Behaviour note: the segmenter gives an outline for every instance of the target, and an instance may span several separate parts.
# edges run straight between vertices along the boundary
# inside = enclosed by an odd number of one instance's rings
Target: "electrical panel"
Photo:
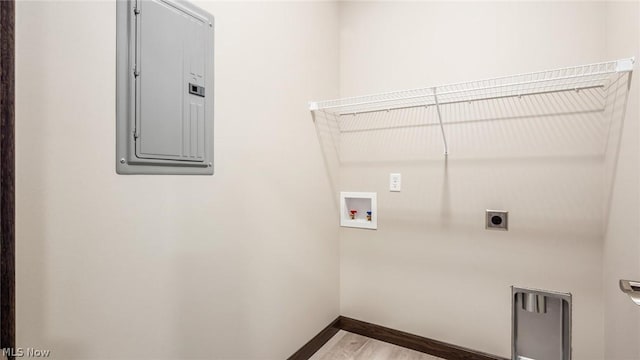
[[[116,169],[118,174],[178,174],[213,175],[213,56],[214,22],[210,14],[186,2],[169,0],[131,0],[117,2],[117,122]]]

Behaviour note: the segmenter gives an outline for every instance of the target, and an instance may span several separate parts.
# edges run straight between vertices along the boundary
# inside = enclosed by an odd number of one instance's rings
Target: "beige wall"
[[[607,158],[605,195],[609,202],[605,214],[607,223],[604,241],[604,289],[605,311],[605,359],[610,360],[631,360],[640,359],[640,309],[635,305],[619,290],[618,283],[620,279],[640,280],[640,125],[639,102],[640,78],[636,73],[633,80],[621,140],[612,142]],[[628,54],[640,55],[640,5],[636,3],[612,3],[607,6],[607,54],[612,58]],[[620,125],[616,127],[619,136]]]
[[[590,104],[578,104],[555,97],[444,108],[451,154],[445,162],[438,128],[430,126],[400,130],[349,133],[336,145],[335,127],[321,120],[314,126],[305,107],[306,101],[476,79],[638,55],[638,4],[571,3],[225,2],[199,3],[216,17],[216,175],[212,177],[166,176],[119,176],[115,174],[115,4],[111,2],[19,2],[17,8],[17,115],[18,345],[51,348],[58,359],[126,358],[190,358],[281,359],[293,352],[339,313],[506,357],[510,352],[510,285],[572,292],[574,296],[574,359],[632,360],[640,358],[639,340],[640,317],[617,289],[618,277],[640,277],[639,217],[638,124],[638,91],[632,92],[623,136],[605,144],[608,125]],[[336,196],[341,191],[378,191],[379,231],[337,228]],[[347,126],[403,125],[436,119],[430,110],[359,118]],[[485,232],[482,214],[487,207],[511,211],[511,232]],[[388,193],[388,172],[402,172],[403,192]]]
[[[600,360],[604,357],[603,246],[605,195],[605,143],[608,125],[601,113],[590,113],[595,104],[579,104],[570,94],[447,107],[443,112],[450,148],[448,161],[443,157],[438,126],[343,134],[341,145],[341,191],[378,191],[378,232],[341,228],[341,314],[499,355],[510,356],[510,285],[515,285],[573,293],[573,358]],[[343,3],[341,7],[340,70],[341,97],[470,80],[581,64],[637,55],[636,47],[624,47],[617,53],[607,52],[608,35],[605,3]],[[360,128],[436,121],[434,111],[414,110],[361,118]],[[484,210],[490,208],[510,210],[510,232],[493,232],[484,230]],[[403,192],[388,192],[389,172],[402,172]],[[628,200],[633,211],[637,205],[637,180],[631,179],[628,186],[633,189]],[[637,18],[626,16],[617,20],[636,32],[629,36],[637,36]],[[637,216],[618,218],[634,234]],[[637,147],[637,127],[631,127],[630,139],[629,153]],[[637,178],[637,153],[625,161]],[[619,298],[621,294],[608,281],[604,288]],[[560,113],[574,111],[574,115],[556,116]],[[624,204],[614,211],[624,211]]]
[[[215,176],[117,176],[115,170],[115,2],[18,2],[16,18],[17,164],[17,299],[18,345],[51,348],[56,359],[175,359],[180,358],[281,359],[289,355],[338,315],[338,238],[335,209],[316,134],[305,105],[309,99],[337,97],[337,6],[332,3],[212,3],[200,4],[216,17],[216,73]]]

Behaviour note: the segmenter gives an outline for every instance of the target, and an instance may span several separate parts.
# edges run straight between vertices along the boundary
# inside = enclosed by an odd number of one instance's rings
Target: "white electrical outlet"
[[[393,192],[400,192],[401,190],[401,174],[399,173],[391,173],[390,176],[390,191]]]

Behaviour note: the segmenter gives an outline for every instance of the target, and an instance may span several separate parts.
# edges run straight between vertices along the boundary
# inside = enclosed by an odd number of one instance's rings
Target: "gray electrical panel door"
[[[131,0],[127,2],[118,2],[118,123],[117,166],[118,173],[129,174],[213,174],[213,140],[213,18],[207,13],[185,2],[165,0]]]
[[[193,161],[203,161],[205,136],[204,121],[204,98],[189,91],[191,86],[204,87],[204,62],[205,36],[208,25],[205,20],[177,10],[167,3],[156,1],[140,1],[141,14],[138,35],[140,42],[138,59],[139,69],[139,94],[138,135],[135,148],[139,157]]]

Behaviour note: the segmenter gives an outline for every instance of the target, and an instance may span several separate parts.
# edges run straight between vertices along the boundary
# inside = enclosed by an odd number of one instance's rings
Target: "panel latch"
[[[189,83],[189,93],[197,96],[204,97],[205,95],[205,88],[202,86],[197,85],[195,84]]]

